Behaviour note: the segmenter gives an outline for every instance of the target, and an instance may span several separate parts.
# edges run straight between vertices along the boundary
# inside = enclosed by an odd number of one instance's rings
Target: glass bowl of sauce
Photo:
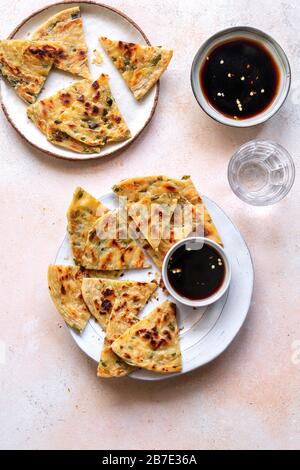
[[[220,32],[208,39],[201,47],[197,53],[193,62],[191,74],[192,88],[197,101],[203,110],[211,117],[221,123],[237,127],[247,127],[259,124],[269,119],[280,109],[288,95],[291,81],[291,72],[289,62],[283,50],[275,40],[263,32],[254,28],[246,27],[235,27]]]
[[[186,305],[194,307],[199,307],[206,306],[215,302],[221,298],[225,293],[229,286],[231,278],[231,270],[228,258],[223,248],[216,243],[203,237],[191,237],[178,242],[171,248],[166,256],[163,264],[162,273],[163,280],[167,290],[176,300]]]

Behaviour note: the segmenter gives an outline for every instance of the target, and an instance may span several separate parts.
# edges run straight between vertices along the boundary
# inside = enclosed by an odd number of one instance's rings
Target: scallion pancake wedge
[[[124,180],[114,186],[113,191],[118,197],[127,198],[127,203],[130,205],[141,201],[146,197],[154,202],[161,197],[173,199],[177,197],[177,206],[175,210],[176,214],[189,209],[191,213],[191,219],[186,222],[182,217],[182,226],[178,226],[175,218],[171,225],[170,230],[168,234],[162,238],[157,248],[154,250],[148,240],[144,237],[141,241],[143,247],[151,257],[157,266],[161,269],[164,258],[170,248],[178,241],[188,236],[192,231],[200,236],[204,236],[222,245],[222,241],[217,229],[202,199],[198,193],[190,177],[184,177],[180,180],[163,176],[150,176],[146,177],[135,177]]]
[[[117,69],[118,69],[129,88],[137,100],[142,99],[155,84],[166,69],[173,55],[173,51],[160,47],[144,46],[144,45],[112,40],[105,37],[101,37],[100,42]]]
[[[112,211],[99,218],[95,225],[90,231],[88,235],[86,244],[82,258],[82,265],[87,269],[110,270],[139,269],[151,267],[143,251],[138,245],[130,236],[127,225],[122,220],[118,211]]]
[[[28,104],[34,103],[39,95],[52,66],[59,49],[59,44],[49,40],[39,41],[34,41],[13,39],[11,40],[4,40],[0,41],[0,73],[14,89],[18,96]]]
[[[166,301],[156,308],[145,318],[130,328],[112,344],[112,349],[114,353],[131,366],[139,367],[164,374],[179,372],[182,368],[181,355],[179,340],[179,332],[176,317],[176,305],[170,301]]]
[[[156,282],[152,282],[148,283],[142,282],[129,281],[120,291],[115,301],[107,324],[106,335],[97,373],[98,376],[107,378],[112,377],[119,377],[124,376],[131,372],[133,368],[119,358],[111,349],[111,344],[129,328],[140,321],[138,316],[143,308],[158,286]]]
[[[31,39],[38,40],[43,39],[61,42],[61,48],[55,60],[55,67],[60,69],[85,78],[91,78],[88,66],[88,50],[84,39],[82,19],[79,6],[76,6],[71,8],[63,10],[51,17],[34,32]]]
[[[96,221],[109,211],[105,206],[82,188],[78,187],[75,191],[67,213],[68,226],[68,230],[73,257],[76,264],[80,265],[89,230],[93,227]]]
[[[109,83],[109,79],[108,75],[102,74],[98,79],[93,82],[87,83],[83,92],[79,99],[74,101],[70,107],[64,111],[60,118],[61,122],[59,125],[60,130],[66,133],[75,139],[85,144],[92,146],[104,146],[106,143],[122,141],[130,138],[131,134],[129,129],[119,110],[115,100],[112,95]]]
[[[67,324],[75,330],[80,333],[83,331],[90,317],[90,313],[85,303],[84,302],[81,290],[82,280],[87,277],[102,277],[109,276],[113,277],[116,273],[103,273],[98,271],[88,270],[75,266],[59,265],[50,265],[48,269],[48,284],[49,292],[55,306]]]
[[[85,91],[91,82],[87,80],[81,80],[65,88],[58,91],[53,95],[45,98],[33,104],[27,108],[27,115],[41,132],[44,133],[50,142],[58,146],[62,147],[81,153],[91,154],[91,153],[100,153],[100,146],[93,147],[74,139],[68,134],[64,132],[60,129],[61,119],[63,112],[70,108],[74,102],[81,99]]]
[[[164,195],[159,196],[154,200],[146,196],[138,202],[128,205],[128,209],[129,215],[133,220],[137,227],[153,249],[156,250],[160,244],[161,240],[164,236],[165,232],[170,226],[172,216],[177,204],[177,199],[172,199]]]
[[[55,121],[50,121],[47,126],[46,136],[48,141],[54,145],[68,149],[73,151],[77,153],[89,155],[101,152],[101,147],[97,147],[86,145],[83,143],[74,139],[66,133],[62,131]]]
[[[135,177],[125,179],[114,185],[112,189],[118,197],[122,196],[127,198],[128,203],[132,203],[140,201],[146,197],[153,202],[163,197],[163,202],[167,203],[168,199],[173,200],[174,198],[185,197],[191,204],[195,205],[203,202],[191,180],[190,177],[185,177],[180,180],[160,175],[157,176]]]
[[[113,308],[116,301],[123,293],[127,294],[128,289],[131,289],[133,284],[137,284],[132,281],[127,281],[107,279],[95,279],[91,278],[89,279],[84,279],[82,283],[82,294],[85,302],[91,314],[93,315],[104,331],[106,331],[107,325]]]

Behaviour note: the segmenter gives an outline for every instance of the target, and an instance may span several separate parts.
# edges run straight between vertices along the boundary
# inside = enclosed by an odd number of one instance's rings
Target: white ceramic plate
[[[116,39],[144,44],[150,43],[142,31],[132,20],[122,13],[110,7],[90,2],[79,2],[77,3],[56,3],[34,13],[26,19],[11,33],[10,38],[21,39],[26,39],[46,20],[59,11],[76,5],[80,6],[86,42],[89,50],[89,64],[92,76],[95,80],[102,73],[107,73],[110,77],[110,85],[120,110],[132,133],[132,138],[124,142],[111,144],[104,147],[101,153],[89,155],[78,154],[69,150],[58,147],[48,142],[46,138],[26,116],[26,104],[16,95],[14,91],[5,81],[1,80],[1,87],[2,107],[8,120],[22,137],[35,147],[53,156],[73,160],[97,158],[110,155],[126,147],[135,140],[151,120],[155,110],[159,93],[159,83],[154,87],[141,102],[137,102],[128,88],[120,74],[102,48],[98,40],[101,35]],[[43,90],[38,99],[44,98],[80,79],[67,73],[52,69],[48,77]],[[99,50],[103,58],[103,63],[99,65],[92,64],[93,54],[94,49]]]
[[[204,308],[194,308],[185,306],[177,302],[177,317],[180,329],[180,344],[182,353],[183,365],[182,372],[178,374],[162,375],[143,370],[137,370],[129,375],[133,378],[143,380],[161,380],[183,374],[200,367],[216,358],[227,348],[239,331],[246,317],[251,301],[253,286],[253,268],[250,253],[240,233],[221,209],[207,197],[203,197],[206,206],[218,228],[231,264],[232,272],[232,280],[228,291],[219,301],[212,305]],[[90,319],[86,328],[81,335],[69,328],[71,334],[78,346],[90,357],[98,362],[99,360],[105,334],[95,320]],[[122,279],[128,279],[142,281],[151,281],[157,272],[157,268],[152,264],[152,269],[127,271]],[[68,238],[66,236],[55,260],[55,264],[73,264]],[[159,300],[154,299],[148,303],[142,313],[141,318],[145,316],[168,297],[158,288]],[[99,199],[108,207],[114,209],[118,207],[118,200],[111,192]]]

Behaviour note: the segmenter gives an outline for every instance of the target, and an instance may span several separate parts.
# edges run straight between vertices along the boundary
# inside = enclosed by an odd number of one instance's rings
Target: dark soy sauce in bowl
[[[236,120],[241,120],[256,116],[267,109],[273,102],[278,92],[280,79],[279,67],[271,53],[260,42],[244,38],[236,38],[217,46],[207,54],[206,59],[201,68],[199,78],[202,91],[208,102],[218,111],[224,115]]]
[[[191,247],[191,243],[186,243],[178,248],[172,255],[169,260],[167,267],[167,275],[169,283],[176,293],[181,296],[191,300],[203,300],[209,298],[219,290],[224,282],[226,271],[224,260],[216,250],[211,246],[205,243],[197,249]]]

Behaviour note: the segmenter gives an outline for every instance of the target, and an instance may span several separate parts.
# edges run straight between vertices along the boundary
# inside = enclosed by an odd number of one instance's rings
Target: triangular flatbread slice
[[[71,107],[74,102],[81,99],[86,89],[90,86],[91,82],[87,80],[82,80],[56,92],[53,96],[51,96],[43,99],[33,104],[27,108],[27,115],[41,132],[45,134],[49,141],[55,145],[69,149],[79,153],[91,154],[92,153],[100,153],[100,146],[90,146],[71,137],[60,129],[61,119],[62,113]]]
[[[177,215],[182,210],[191,209],[192,219],[186,226],[177,226],[175,219],[167,237],[162,237],[159,245],[155,251],[146,238],[140,240],[143,247],[152,258],[156,265],[161,269],[165,256],[174,243],[186,237],[193,231],[200,236],[204,236],[222,245],[222,241],[217,229],[202,199],[198,193],[191,179],[187,176],[180,180],[175,179],[164,176],[150,176],[148,177],[137,177],[124,180],[114,186],[113,190],[118,197],[126,197],[129,204],[139,201],[146,197],[150,198],[154,201],[162,195],[166,198],[177,198],[178,204],[175,211]]]
[[[133,368],[119,358],[111,349],[111,344],[125,332],[129,328],[139,321],[138,315],[154,292],[157,287],[157,283],[153,282],[149,283],[130,281],[121,290],[115,302],[108,321],[105,340],[98,368],[97,375],[101,377],[118,377],[127,375]]]
[[[112,349],[119,357],[132,366],[139,367],[164,374],[177,372],[181,371],[182,367],[178,327],[176,319],[176,305],[170,301],[166,301],[155,309],[145,318],[129,329],[112,344]]]
[[[87,83],[84,91],[79,100],[75,100],[69,108],[61,115],[59,129],[79,141],[92,146],[104,146],[106,143],[122,141],[130,138],[131,134],[129,129],[119,110],[115,100],[112,95],[109,84],[109,79],[108,75],[102,74],[99,78],[92,83]]]
[[[90,312],[98,322],[104,331],[106,331],[108,321],[116,300],[122,293],[127,292],[127,289],[132,286],[132,281],[126,281],[107,279],[95,279],[91,278],[89,279],[84,279],[82,283],[82,292],[83,298]]]
[[[55,60],[55,67],[60,69],[85,78],[90,78],[90,74],[88,66],[88,50],[84,38],[82,20],[80,12],[80,8],[77,6],[59,12],[50,18],[35,31],[32,36],[32,39],[37,40],[43,39],[61,42],[61,48]]]
[[[160,244],[161,240],[164,236],[165,232],[170,225],[171,219],[172,216],[177,204],[177,199],[171,200],[167,196],[167,200],[165,203],[163,196],[156,199],[157,200],[152,200],[147,197],[144,198],[140,201],[132,204],[128,206],[128,213],[135,223],[137,227],[153,249],[156,250]]]
[[[66,323],[75,330],[80,333],[83,331],[90,317],[90,313],[84,302],[82,295],[81,288],[83,278],[88,277],[97,277],[114,276],[116,273],[105,273],[93,270],[89,271],[79,267],[63,265],[50,265],[48,269],[48,286],[51,297],[58,311],[62,316]]]
[[[89,230],[93,227],[98,218],[102,216],[109,211],[103,204],[80,187],[77,187],[67,213],[68,226],[68,230],[73,257],[76,264],[80,265]]]
[[[200,204],[202,200],[189,177],[185,177],[180,180],[160,175],[158,176],[135,177],[127,179],[121,181],[112,188],[114,192],[118,197],[122,196],[127,198],[127,202],[130,203],[141,201],[146,197],[153,202],[162,198],[164,203],[182,197],[186,198],[192,205]]]
[[[88,269],[111,270],[138,269],[151,267],[143,251],[131,237],[128,231],[128,227],[123,222],[118,211],[113,211],[106,214],[97,221],[95,225],[90,231],[88,235],[87,240],[82,259],[82,265]]]
[[[199,204],[201,205],[191,207],[192,215],[192,220],[189,220],[186,225],[178,226],[173,223],[167,237],[162,238],[158,247],[155,251],[146,239],[140,239],[140,243],[149,256],[151,257],[159,269],[162,269],[163,262],[165,257],[172,246],[179,241],[191,235],[205,237],[214,241],[222,246],[223,246],[221,238],[213,221],[204,204]],[[181,208],[178,205],[176,209]],[[189,203],[187,203],[186,208]]]
[[[137,100],[142,99],[159,79],[162,74],[166,69],[173,55],[173,51],[161,47],[143,46],[143,45],[112,40],[102,36],[99,40],[106,52],[122,75],[123,78]]]
[[[27,40],[2,40],[0,43],[0,71],[2,75],[14,89],[20,98],[21,98],[28,104],[34,103],[39,95],[52,66],[59,49],[59,45],[49,40],[45,41],[39,41],[35,42]]]
[[[88,155],[98,153],[102,150],[100,146],[90,146],[79,141],[73,138],[66,133],[62,131],[59,126],[55,121],[50,121],[47,127],[46,136],[48,141],[54,145],[72,150],[74,152]]]

